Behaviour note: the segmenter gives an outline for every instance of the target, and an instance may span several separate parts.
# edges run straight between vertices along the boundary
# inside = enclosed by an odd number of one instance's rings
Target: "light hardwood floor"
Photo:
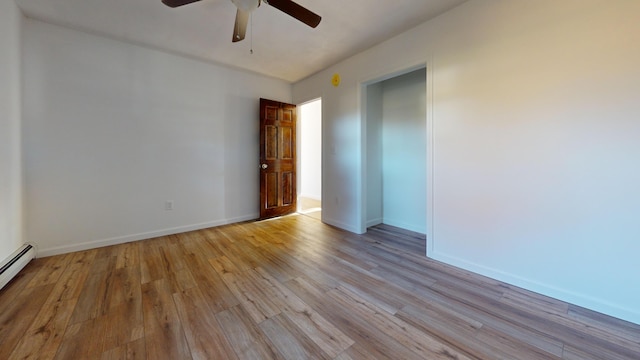
[[[131,358],[166,359],[623,359],[640,359],[640,326],[625,322],[427,259],[422,236],[386,226],[379,226],[360,236],[335,229],[309,217],[296,215],[268,221],[237,224],[35,260],[0,293],[0,359],[120,359]]]
[[[321,220],[321,201],[319,200],[303,197],[299,197],[300,207],[300,213],[314,218],[320,220]]]

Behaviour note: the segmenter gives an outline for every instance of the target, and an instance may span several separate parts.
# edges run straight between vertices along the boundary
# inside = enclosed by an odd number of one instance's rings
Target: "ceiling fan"
[[[243,40],[245,36],[250,13],[258,7],[264,2],[291,16],[313,28],[317,27],[321,20],[320,16],[290,0],[231,0],[233,4],[237,7],[237,11],[232,41],[237,42]],[[200,0],[161,0],[166,5],[173,8],[189,4]]]

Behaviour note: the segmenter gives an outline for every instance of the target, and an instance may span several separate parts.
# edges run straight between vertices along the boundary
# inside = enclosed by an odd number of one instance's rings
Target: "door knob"
[[[264,163],[262,164],[261,165],[262,170],[263,169],[267,169],[268,167],[268,165]]]

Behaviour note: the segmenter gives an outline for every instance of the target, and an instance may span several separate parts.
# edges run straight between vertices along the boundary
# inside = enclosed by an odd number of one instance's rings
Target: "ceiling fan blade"
[[[268,4],[278,9],[302,22],[313,28],[317,27],[321,20],[320,16],[307,9],[296,3],[290,0],[265,0]]]
[[[237,42],[243,40],[245,37],[248,22],[250,14],[250,12],[243,11],[239,9],[237,11],[234,28],[232,42]]]
[[[163,3],[168,6],[173,8],[189,4],[195,2],[200,1],[202,0],[162,0]]]

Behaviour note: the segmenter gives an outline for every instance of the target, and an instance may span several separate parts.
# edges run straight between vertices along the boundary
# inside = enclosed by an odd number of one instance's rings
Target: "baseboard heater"
[[[6,259],[6,260],[2,262],[0,269],[0,290],[27,265],[35,256],[36,252],[34,247],[30,244],[26,244],[19,249]]]

